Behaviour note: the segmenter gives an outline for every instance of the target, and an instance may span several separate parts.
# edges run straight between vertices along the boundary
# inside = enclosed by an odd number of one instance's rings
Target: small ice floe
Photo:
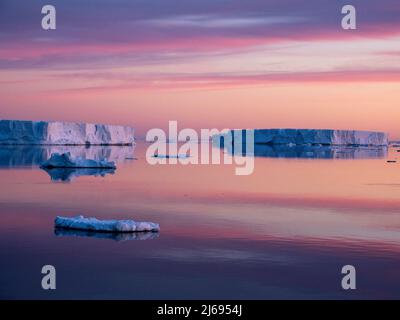
[[[145,240],[149,240],[158,238],[159,232],[129,232],[131,233],[123,232],[101,232],[85,230],[78,230],[61,228],[57,228],[53,231],[57,237],[74,237],[89,238],[104,239],[108,239],[116,241]]]
[[[109,162],[105,160],[96,160],[80,158],[72,158],[70,153],[62,153],[64,154],[55,153],[51,155],[50,159],[41,164],[41,168],[51,169],[56,168],[76,168],[74,169],[83,168],[93,168],[112,169],[116,169],[115,162]]]
[[[143,232],[159,232],[160,228],[158,224],[150,222],[136,222],[132,220],[99,220],[95,218],[86,218],[83,216],[69,217],[65,217],[57,216],[55,220],[55,228],[61,228],[75,230],[82,230],[99,232],[120,233]]]
[[[190,157],[190,156],[186,154],[172,155],[164,155],[156,154],[152,156],[155,158],[160,158],[167,159],[171,158],[180,159],[185,159]]]

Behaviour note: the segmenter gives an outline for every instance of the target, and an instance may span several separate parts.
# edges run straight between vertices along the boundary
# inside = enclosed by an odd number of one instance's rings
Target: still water
[[[398,150],[354,149],[284,150],[261,147],[255,151],[255,170],[251,176],[236,176],[234,165],[174,165],[150,166],[145,159],[146,145],[140,142],[136,147],[46,148],[21,147],[15,148],[0,147],[0,299],[214,299],[313,299],[400,298],[400,163],[387,163],[387,159],[396,159]],[[113,235],[54,230],[54,219],[57,215],[74,216],[79,214],[104,218],[118,218],[153,221],[161,224],[160,234]],[[65,151],[93,158],[105,157],[117,162],[117,170],[109,172],[89,171],[47,172],[39,168],[40,162],[46,160],[51,153]],[[52,291],[41,290],[41,267],[46,264],[55,265],[57,272],[57,289]],[[345,292],[341,287],[341,267],[350,264],[357,269],[357,290]]]

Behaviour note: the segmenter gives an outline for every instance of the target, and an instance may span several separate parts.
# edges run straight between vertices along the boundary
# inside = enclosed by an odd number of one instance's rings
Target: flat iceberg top
[[[134,145],[134,129],[128,126],[100,124],[69,122],[43,121],[0,120],[0,144],[13,145]]]
[[[95,218],[86,218],[83,216],[69,217],[65,217],[57,216],[55,220],[55,227],[76,230],[83,230],[99,232],[113,232],[118,233],[141,232],[159,232],[160,228],[159,224],[154,223],[150,222],[136,222],[132,220],[99,220]]]
[[[105,160],[94,160],[90,159],[76,158],[77,159],[72,158],[70,153],[60,154],[56,153],[51,155],[50,159],[41,164],[41,168],[49,169],[56,168],[88,168],[111,169],[116,169],[115,162],[109,162]]]

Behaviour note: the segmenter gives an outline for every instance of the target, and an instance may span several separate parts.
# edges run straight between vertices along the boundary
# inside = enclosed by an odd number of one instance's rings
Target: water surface
[[[153,166],[147,164],[145,157],[146,145],[140,142],[136,148],[119,147],[99,148],[0,148],[0,298],[12,299],[95,298],[126,299],[262,299],[293,298],[308,299],[400,298],[400,163],[386,163],[387,159],[397,159],[397,150],[282,150],[266,148],[255,150],[255,172],[249,176],[235,176],[235,165],[175,165]],[[156,236],[117,236],[80,232],[60,232],[54,229],[55,215],[79,215],[160,222],[161,232]],[[38,168],[40,163],[56,150],[95,158],[105,158],[117,162],[117,171],[103,175],[84,172],[60,173],[54,176]],[[46,264],[55,265],[57,272],[57,289],[52,292],[41,290],[41,267]],[[348,292],[341,289],[341,267],[348,264],[355,265],[357,272],[357,290]]]

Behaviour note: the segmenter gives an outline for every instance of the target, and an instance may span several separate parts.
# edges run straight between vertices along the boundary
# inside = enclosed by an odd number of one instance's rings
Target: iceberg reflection
[[[156,232],[143,232],[121,233],[99,232],[79,230],[75,230],[60,228],[54,228],[54,234],[58,237],[85,237],[103,239],[110,239],[116,241],[142,240],[148,240],[157,238],[159,234]]]
[[[254,150],[251,154],[247,153],[245,146],[240,150],[237,149],[224,147],[224,151],[232,155],[263,157],[276,158],[292,158],[315,159],[375,159],[386,158],[388,153],[388,148],[386,147],[336,146],[319,146],[297,145],[278,145],[256,144],[254,146]]]
[[[134,156],[135,146],[92,146],[88,147],[82,146],[0,146],[0,167],[27,167],[38,166],[50,158],[51,154],[58,153],[70,153],[73,158],[82,158],[86,159],[114,161],[116,163],[123,163],[135,158]]]
[[[51,169],[43,168],[42,170],[46,171],[50,175],[51,181],[56,182],[70,182],[74,179],[81,176],[93,176],[97,177],[99,176],[103,177],[108,174],[115,174],[115,169],[88,168],[71,169],[65,168],[55,168]]]

